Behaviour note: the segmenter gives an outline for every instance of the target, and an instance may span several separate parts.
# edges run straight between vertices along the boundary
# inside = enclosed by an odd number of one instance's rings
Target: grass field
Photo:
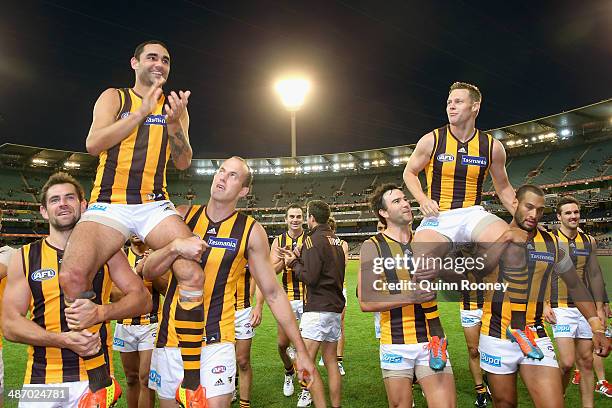
[[[367,408],[386,407],[387,403],[380,372],[378,357],[378,344],[374,336],[372,314],[361,312],[354,294],[356,285],[357,261],[351,261],[347,272],[348,292],[349,296],[346,317],[346,337],[345,366],[347,374],[343,379],[343,407]],[[276,327],[274,319],[266,307],[264,319],[254,339],[252,351],[252,363],[254,371],[253,393],[251,399],[253,407],[294,407],[297,401],[298,387],[293,397],[287,398],[282,395],[283,371],[276,347]],[[457,387],[458,407],[473,407],[473,385],[467,362],[467,353],[459,318],[459,308],[457,303],[441,303],[440,308],[443,324],[449,340],[449,351]],[[25,346],[4,341],[5,391],[21,386],[27,357]],[[566,399],[566,407],[580,407],[578,387],[570,385]],[[601,257],[600,261],[605,272],[608,288],[612,288],[612,257]],[[524,386],[519,381],[520,407],[533,407]],[[122,386],[125,387],[119,355],[115,352],[115,370]],[[595,399],[595,406],[612,406],[611,402],[597,393]],[[416,393],[417,408],[426,406],[420,393]],[[606,362],[607,373],[612,378],[612,361],[609,357]],[[5,407],[17,406],[16,401],[5,399]],[[125,399],[122,399],[117,407],[126,407]]]

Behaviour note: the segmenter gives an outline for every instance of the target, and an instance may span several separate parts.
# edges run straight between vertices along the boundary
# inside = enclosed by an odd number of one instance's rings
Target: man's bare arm
[[[495,139],[493,139],[492,157],[489,169],[495,190],[503,206],[513,215],[514,211],[513,202],[515,198],[515,192],[509,181],[505,166],[506,164],[506,152],[501,142]]]
[[[437,203],[429,198],[424,192],[418,177],[419,173],[424,169],[429,161],[434,148],[435,140],[433,132],[430,132],[422,137],[418,142],[407,163],[403,173],[403,179],[409,191],[419,204],[422,212],[424,216],[433,216],[437,215],[439,211],[439,207]]]

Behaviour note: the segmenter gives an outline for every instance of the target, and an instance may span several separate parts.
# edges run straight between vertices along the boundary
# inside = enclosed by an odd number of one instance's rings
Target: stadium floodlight
[[[307,79],[301,78],[289,78],[278,81],[275,85],[275,89],[280,96],[282,102],[285,107],[291,114],[291,151],[292,157],[296,157],[296,113],[302,106],[306,96],[310,89],[310,83]]]
[[[563,137],[565,137],[570,136],[571,132],[569,129],[563,129],[560,131],[560,135]]]
[[[33,158],[32,161],[33,164],[43,165],[47,165],[48,164],[47,160],[37,158]]]
[[[333,170],[335,171],[339,170],[340,166],[338,163],[334,163],[336,164],[333,164]]]
[[[368,167],[370,166],[370,162],[369,161],[365,161],[364,163],[363,161],[363,167],[367,168]]]

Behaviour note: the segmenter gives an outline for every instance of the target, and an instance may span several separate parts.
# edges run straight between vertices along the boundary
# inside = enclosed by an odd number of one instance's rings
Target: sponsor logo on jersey
[[[217,234],[217,232],[215,228],[213,227],[209,229],[206,233],[206,234],[215,235]]]
[[[226,370],[226,366],[222,365],[220,365],[212,368],[211,372],[214,374],[220,374],[225,372]]]
[[[488,354],[481,351],[480,358],[481,362],[488,365],[496,367],[501,367],[501,357]]]
[[[453,155],[444,153],[440,153],[436,158],[438,161],[443,162],[451,162],[455,160],[455,158]]]
[[[31,279],[34,281],[40,282],[46,280],[53,279],[56,275],[56,271],[52,269],[40,269],[35,271],[31,273]]]
[[[165,115],[148,115],[144,121],[144,125],[158,125],[165,126],[166,124],[166,120]]]
[[[555,261],[555,255],[551,253],[545,252],[540,252],[534,251],[529,253],[529,260],[533,262],[539,262],[554,263]]]
[[[238,240],[234,238],[225,238],[209,237],[207,242],[209,246],[215,248],[219,248],[234,251],[236,251],[238,244]]]
[[[574,249],[573,252],[574,255],[577,256],[583,256],[587,257],[590,255],[590,251],[585,249]]]
[[[123,347],[125,343],[122,339],[115,337],[113,340],[113,344],[114,346]]]
[[[398,364],[402,362],[403,358],[401,355],[399,355],[392,353],[383,353],[382,357],[381,358],[381,362],[391,364]]]
[[[462,147],[457,151],[460,153],[467,153],[466,149],[463,147]]]
[[[461,164],[464,165],[468,166],[472,165],[476,166],[485,167],[487,166],[487,159],[486,157],[465,155],[461,157]]]

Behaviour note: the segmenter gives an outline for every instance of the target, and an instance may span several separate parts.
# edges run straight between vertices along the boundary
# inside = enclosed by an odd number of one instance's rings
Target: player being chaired
[[[190,166],[192,155],[188,134],[189,122],[187,107],[190,91],[173,92],[164,97],[162,87],[170,73],[170,54],[166,45],[158,41],[148,41],[138,46],[130,62],[135,74],[135,82],[132,88],[109,88],[100,95],[93,109],[93,120],[86,142],[87,152],[100,157],[88,210],[83,215],[68,242],[59,276],[66,303],[71,304],[75,299],[89,296],[95,272],[118,251],[133,233],[155,251],[176,239],[194,236],[175,210],[166,189],[166,169],[170,156],[177,169],[182,170]],[[204,401],[199,379],[199,361],[201,344],[188,341],[190,335],[203,335],[204,316],[202,290],[204,280],[202,267],[195,261],[178,257],[171,267],[178,282],[180,325],[192,327],[190,334],[178,332],[184,371],[184,378],[176,394],[184,396],[180,403],[195,408],[199,406],[192,401]],[[93,357],[85,360],[88,374],[90,391],[81,401],[80,408],[106,408],[115,404],[117,399],[110,395],[118,385],[109,376],[103,359]]]
[[[411,194],[418,201],[423,218],[415,233],[412,245],[415,254],[425,257],[445,257],[454,245],[463,242],[493,243],[509,228],[502,219],[485,211],[481,205],[483,184],[490,172],[495,189],[503,205],[510,213],[514,212],[512,205],[515,195],[505,169],[506,155],[502,143],[474,127],[481,106],[482,96],[477,86],[457,81],[450,88],[446,110],[449,123],[424,135],[418,142],[415,149],[406,165],[403,175],[404,181]],[[440,272],[433,269],[427,274],[417,270],[416,274],[417,280],[435,279]],[[417,174],[425,170],[427,186],[427,195],[423,190]],[[441,349],[446,347],[446,338],[439,342]],[[434,333],[443,331],[432,327]]]

